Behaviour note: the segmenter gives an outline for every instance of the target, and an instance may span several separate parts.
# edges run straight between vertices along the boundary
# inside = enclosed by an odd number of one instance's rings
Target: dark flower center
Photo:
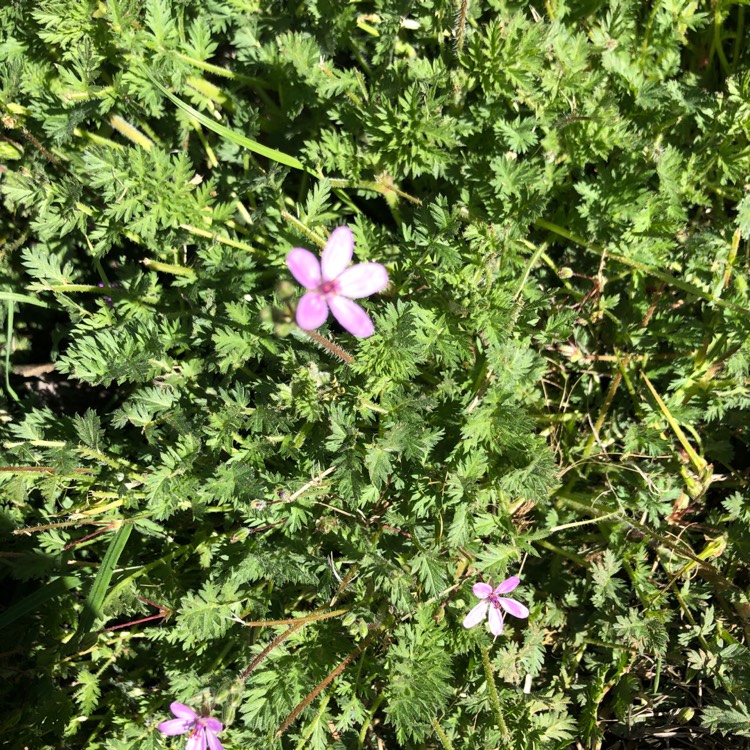
[[[338,293],[338,286],[337,281],[333,280],[331,281],[323,281],[320,285],[318,289],[319,293],[325,296],[329,296],[334,295]]]

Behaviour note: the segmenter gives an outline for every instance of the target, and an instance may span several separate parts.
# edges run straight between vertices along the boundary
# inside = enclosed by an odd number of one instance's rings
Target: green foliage
[[[390,649],[386,663],[387,692],[386,697],[386,712],[389,722],[394,725],[399,743],[405,744],[412,740],[423,740],[430,730],[430,719],[441,712],[453,691],[451,684],[450,654],[446,652],[445,634],[432,622],[428,612],[423,611],[416,623],[397,628],[393,636],[394,642]]]
[[[538,6],[501,0],[335,1],[18,0],[0,6],[0,313],[7,380],[0,406],[0,573],[8,607],[0,615],[1,733],[9,747],[141,750],[185,746],[156,730],[174,699],[221,718],[226,748],[514,748],[541,750],[659,741],[665,724],[681,746],[707,748],[745,741],[750,720],[747,567],[750,558],[749,441],[750,60],[743,3],[550,0]],[[357,260],[385,263],[392,284],[362,303],[375,322],[375,336],[355,340],[329,318],[317,340],[296,328],[284,257],[292,247],[318,247],[342,223],[355,232]],[[531,608],[529,621],[506,617],[504,634],[493,643],[485,625],[462,629],[476,579],[497,582],[516,573],[523,579],[514,596]]]

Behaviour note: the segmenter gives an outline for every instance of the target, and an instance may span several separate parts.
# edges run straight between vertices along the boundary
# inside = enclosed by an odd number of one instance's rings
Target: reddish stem
[[[115,528],[115,524],[110,524],[92,533],[74,541],[64,546],[63,550],[67,550],[83,542]]]

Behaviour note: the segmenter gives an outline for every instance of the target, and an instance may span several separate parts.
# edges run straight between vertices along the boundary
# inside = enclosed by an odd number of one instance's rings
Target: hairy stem
[[[375,637],[382,631],[383,627],[382,625],[373,630],[358,646],[343,659],[341,663],[323,679],[293,710],[286,718],[277,731],[275,736],[278,738],[287,730],[300,714],[311,702],[367,648]]]
[[[468,8],[468,0],[460,0],[459,8],[456,21],[456,46],[458,54],[461,54],[463,48],[465,36],[465,30]]]
[[[300,329],[310,338],[338,358],[348,365],[354,364],[354,357],[345,350],[336,344],[314,331],[310,330]]]
[[[292,625],[286,630],[273,639],[249,664],[238,677],[238,682],[245,682],[251,673],[268,654],[285,639],[305,624],[304,622],[299,622]]]
[[[489,657],[489,648],[482,648],[482,649],[482,659],[486,676],[491,703],[496,719],[497,725],[506,741],[510,738],[507,726],[504,719]]]
[[[445,750],[453,750],[452,744],[440,725],[437,719],[433,717],[431,722],[432,726],[442,745]]]

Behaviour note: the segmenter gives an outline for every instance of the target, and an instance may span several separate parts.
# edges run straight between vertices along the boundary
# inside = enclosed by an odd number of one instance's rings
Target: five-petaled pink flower
[[[308,290],[299,301],[296,312],[296,320],[299,326],[306,330],[312,330],[325,323],[330,309],[336,319],[347,331],[360,338],[366,338],[374,333],[373,323],[364,309],[351,300],[368,296],[381,291],[388,285],[388,275],[384,266],[378,263],[362,263],[350,266],[354,247],[354,239],[351,230],[344,225],[333,231],[324,248],[320,260],[306,248],[295,248],[290,251],[286,260],[292,274],[299,283]]]
[[[494,590],[491,585],[481,582],[475,583],[472,590],[475,596],[482,600],[468,613],[463,622],[464,628],[471,628],[484,620],[488,613],[489,629],[494,636],[499,636],[503,629],[503,614],[502,610],[518,618],[526,618],[530,615],[527,607],[513,599],[500,596],[513,590],[520,584],[520,579],[515,575],[501,582]]]
[[[170,706],[171,711],[176,718],[162,722],[158,726],[159,731],[168,736],[183,734],[189,732],[185,750],[225,750],[215,734],[223,730],[223,725],[217,719],[198,715],[190,707],[178,702],[172,702]]]

